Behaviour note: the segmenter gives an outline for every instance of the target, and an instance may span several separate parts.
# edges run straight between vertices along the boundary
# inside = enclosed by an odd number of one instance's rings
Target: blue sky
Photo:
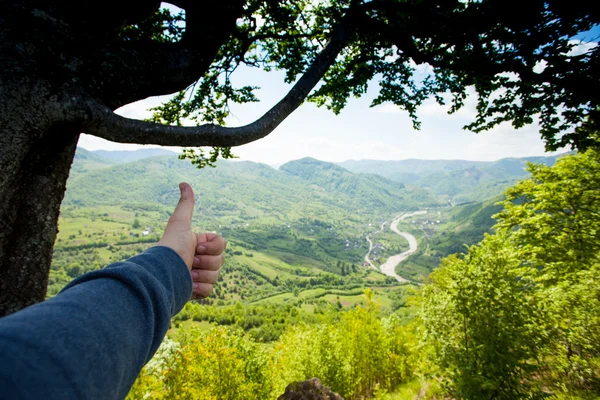
[[[265,138],[256,142],[235,148],[233,152],[242,159],[272,164],[280,164],[290,160],[308,157],[329,161],[341,161],[351,159],[365,159],[396,160],[412,158],[429,159],[461,159],[489,161],[507,157],[518,157],[544,155],[544,147],[535,124],[516,131],[508,124],[504,124],[490,131],[477,134],[461,129],[465,124],[471,122],[475,114],[474,97],[470,96],[464,108],[456,114],[448,115],[445,108],[429,100],[418,111],[423,126],[420,131],[414,131],[407,113],[390,104],[369,108],[370,103],[377,93],[377,83],[373,82],[368,93],[360,99],[351,99],[345,109],[337,116],[323,108],[317,108],[314,104],[306,103],[284,121],[275,131]],[[283,83],[283,74],[279,72],[267,72],[249,68],[240,68],[233,77],[237,85],[253,85],[261,87],[257,94],[261,103],[241,105],[232,105],[232,116],[227,123],[231,126],[248,124],[260,116],[284,96],[290,86]],[[145,99],[121,108],[117,113],[132,118],[143,118],[149,115],[146,109],[158,104],[167,97]],[[134,150],[143,146],[113,143],[83,134],[79,145],[89,150],[104,149]],[[592,32],[577,38],[584,41],[597,41],[600,34],[600,28]]]

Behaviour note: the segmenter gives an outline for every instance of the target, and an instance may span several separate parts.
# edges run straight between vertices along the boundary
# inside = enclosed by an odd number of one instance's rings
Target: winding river
[[[409,244],[409,249],[399,254],[394,255],[388,258],[388,259],[381,267],[381,272],[396,279],[400,282],[408,282],[408,280],[396,274],[395,270],[397,265],[404,261],[411,255],[417,251],[418,245],[416,238],[411,234],[407,232],[402,232],[398,230],[398,224],[401,220],[418,215],[423,215],[428,212],[424,210],[409,213],[405,213],[395,218],[390,225],[390,229],[407,240]],[[375,267],[369,258],[373,245],[368,235],[366,238],[369,243],[369,251],[365,257],[365,261],[368,262],[371,267],[375,268]],[[386,222],[381,225],[381,230],[376,233],[383,231]]]

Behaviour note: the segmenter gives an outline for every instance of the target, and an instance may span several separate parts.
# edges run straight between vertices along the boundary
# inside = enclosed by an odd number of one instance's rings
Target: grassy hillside
[[[507,187],[528,175],[525,169],[528,162],[539,163],[552,166],[559,156],[544,157],[508,158],[493,162],[485,162],[458,160],[420,160],[378,161],[374,160],[346,161],[338,164],[352,172],[377,174],[397,182],[411,184],[428,189],[433,193],[448,199],[452,203],[457,204],[474,201],[482,201],[497,196]]]
[[[80,173],[75,169],[68,182],[68,189],[64,202],[64,206],[95,206],[124,205],[162,212],[167,212],[178,199],[176,182],[186,180],[196,189],[198,201],[196,219],[214,229],[226,226],[237,226],[259,220],[263,223],[288,222],[303,218],[339,220],[341,212],[369,214],[375,219],[394,212],[444,204],[427,191],[419,188],[405,186],[380,177],[352,173],[330,163],[314,162],[295,162],[289,163],[276,170],[266,165],[250,162],[219,162],[218,167],[199,170],[175,157],[154,157],[130,163],[111,166]],[[357,223],[362,217],[345,215]]]
[[[443,203],[428,191],[417,187],[392,181],[381,176],[372,174],[353,173],[337,165],[309,158],[306,158],[284,164],[278,169],[290,175],[297,177],[313,188],[318,188],[337,197],[344,199],[346,206],[357,210],[365,208],[372,210],[414,210],[422,208],[442,205]],[[403,206],[398,208],[399,203]]]
[[[551,164],[556,157],[501,160],[493,163],[462,161],[364,161],[342,163],[350,168],[395,176],[411,171],[420,187],[414,184],[398,182],[377,174],[352,172],[338,165],[309,158],[289,162],[276,169],[260,163],[220,161],[217,168],[198,169],[168,152],[167,156],[145,158],[132,162],[121,162],[135,153],[137,157],[154,153],[154,149],[131,152],[94,152],[78,149],[63,205],[53,267],[51,294],[55,292],[71,277],[134,254],[156,241],[178,198],[177,182],[188,181],[196,190],[195,229],[219,232],[229,240],[227,273],[216,291],[216,300],[253,302],[262,299],[289,302],[305,298],[292,293],[321,287],[325,290],[345,288],[351,291],[367,285],[394,284],[392,280],[363,266],[368,247],[365,236],[369,234],[376,247],[370,257],[377,266],[391,256],[407,249],[407,242],[388,228],[377,233],[382,221],[389,221],[400,211],[429,209],[429,213],[403,222],[399,227],[414,234],[419,242],[419,251],[398,267],[398,274],[411,279],[423,279],[445,255],[465,251],[465,246],[478,242],[494,223],[491,216],[500,210],[495,199],[448,208],[448,199],[483,197],[501,192],[513,179],[525,173],[521,170],[528,160]]]

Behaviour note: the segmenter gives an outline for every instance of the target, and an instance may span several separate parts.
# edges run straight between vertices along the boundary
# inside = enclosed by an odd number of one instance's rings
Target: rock
[[[323,385],[321,381],[317,378],[311,378],[310,380],[299,382],[295,382],[288,385],[285,390],[284,394],[278,397],[278,400],[343,400],[343,397],[336,393],[332,392],[330,388]]]

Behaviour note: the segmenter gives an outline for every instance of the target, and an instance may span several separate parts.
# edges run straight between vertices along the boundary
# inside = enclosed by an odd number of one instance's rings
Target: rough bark
[[[48,116],[49,93],[39,82],[17,81],[10,84],[4,79],[0,91],[0,146],[0,315],[5,315],[45,299],[53,246],[56,236],[59,211],[79,134],[75,128],[54,123]]]

